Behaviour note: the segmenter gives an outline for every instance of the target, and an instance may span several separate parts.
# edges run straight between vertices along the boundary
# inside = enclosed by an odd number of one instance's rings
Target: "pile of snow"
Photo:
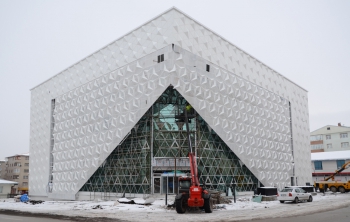
[[[310,203],[306,202],[296,204],[288,202],[282,204],[278,201],[264,201],[260,203],[252,202],[251,197],[238,197],[236,203],[223,204],[216,205],[213,213],[209,214],[199,210],[188,212],[184,214],[177,214],[174,208],[165,205],[165,198],[147,199],[146,200],[139,198],[132,199],[122,198],[112,201],[45,201],[40,204],[33,205],[29,203],[16,202],[12,199],[0,199],[0,209],[5,210],[15,210],[34,213],[52,214],[70,216],[95,217],[100,217],[117,218],[121,220],[134,221],[165,221],[174,220],[199,221],[222,221],[235,219],[235,221],[267,218],[295,216],[301,214],[318,212],[321,210],[329,210],[336,209],[350,205],[350,193],[338,194],[325,193],[327,195],[319,194],[314,197],[314,201]],[[168,196],[168,205],[173,203],[175,196]]]

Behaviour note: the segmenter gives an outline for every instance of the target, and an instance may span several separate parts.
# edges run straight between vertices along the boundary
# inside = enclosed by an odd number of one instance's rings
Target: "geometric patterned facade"
[[[177,122],[175,118],[179,111],[183,110],[187,101],[172,87],[168,88],[151,108],[140,120],[131,131],[127,138],[118,146],[98,169],[82,188],[80,191],[125,193],[138,193],[145,194],[152,193],[153,188],[152,177],[153,173],[175,170],[175,164],[160,165],[156,163],[170,160],[177,161],[177,170],[182,170],[182,173],[189,173],[189,165],[179,163],[188,158],[188,147],[186,127],[183,122]],[[190,136],[194,145],[196,154],[198,158],[198,171],[201,173],[199,179],[201,184],[206,184],[206,187],[212,189],[225,190],[227,184],[235,183],[238,191],[250,191],[255,189],[258,185],[258,181],[254,175],[249,171],[245,165],[240,164],[239,159],[231,150],[200,116],[197,115],[189,124]]]
[[[290,176],[296,176],[300,185],[311,181],[310,153],[308,143],[309,137],[307,92],[303,89],[178,10],[174,8],[169,10],[31,90],[31,125],[30,148],[31,155],[30,166],[31,175],[29,183],[31,194],[35,196],[47,196],[59,199],[75,199],[75,195],[109,158],[126,142],[147,112],[153,111],[157,101],[170,86],[192,105],[200,117],[195,122],[203,124],[203,128],[215,133],[225,145],[220,147],[227,153],[232,152],[249,171],[264,185],[282,187],[290,184]],[[141,155],[153,151],[149,156],[149,165],[154,172],[156,153],[154,147]],[[157,64],[157,57],[164,53],[164,61]],[[52,178],[52,192],[48,192],[48,185]],[[155,123],[149,125],[158,127],[163,124]],[[206,65],[210,65],[210,72],[206,71]],[[143,175],[151,174],[146,169]],[[222,180],[215,179],[218,185]],[[206,138],[207,143],[212,139]],[[199,148],[204,144],[198,143]]]

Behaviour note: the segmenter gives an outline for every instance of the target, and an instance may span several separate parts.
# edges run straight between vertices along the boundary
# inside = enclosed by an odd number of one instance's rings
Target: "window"
[[[29,160],[29,156],[27,156],[26,155],[25,160]]]
[[[315,136],[311,136],[310,139],[312,141],[316,141],[323,140],[323,135],[313,135]]]
[[[341,143],[341,148],[344,148],[349,147],[349,142],[345,142]]]
[[[312,150],[323,149],[323,144],[318,144],[314,145],[311,145],[311,148]]]
[[[27,187],[28,186],[28,182],[24,182],[23,181],[22,186]]]
[[[348,134],[346,133],[341,133],[340,136],[340,138],[348,138]]]
[[[29,173],[29,169],[24,169],[24,173]]]
[[[25,163],[25,166],[29,166],[29,163]]]
[[[341,168],[345,163],[345,160],[337,160],[337,169]]]
[[[14,169],[14,173],[20,173],[20,169]]]
[[[210,72],[210,65],[207,64],[206,67],[206,71],[209,72]]]
[[[327,127],[327,130],[330,130],[330,127]]]
[[[28,179],[28,174],[27,176],[23,176],[23,179]]]
[[[3,191],[3,186],[0,186],[0,193],[4,192]]]
[[[322,170],[323,169],[322,165],[322,161],[314,161],[315,170]]]
[[[164,61],[164,54],[162,54],[158,56],[158,58],[157,62],[159,63]]]
[[[14,175],[13,174],[12,179],[19,179],[19,175]]]
[[[331,135],[326,135],[326,139],[328,140],[331,139]]]
[[[331,149],[332,148],[332,144],[327,144],[327,149]]]

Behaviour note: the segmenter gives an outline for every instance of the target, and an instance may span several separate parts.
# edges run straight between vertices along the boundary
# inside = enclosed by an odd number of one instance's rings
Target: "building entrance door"
[[[153,193],[156,194],[160,193],[161,189],[161,177],[154,177],[154,181],[153,185],[154,183],[153,189]]]

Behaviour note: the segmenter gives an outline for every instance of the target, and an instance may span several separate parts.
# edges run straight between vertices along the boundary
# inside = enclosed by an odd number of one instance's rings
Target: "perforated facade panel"
[[[263,184],[282,186],[289,184],[294,169],[299,185],[311,181],[308,115],[307,92],[295,84],[176,9],[172,9],[112,43],[33,89],[31,101],[30,194],[40,196],[50,196],[55,198],[74,199],[77,192],[156,100],[171,83],[186,99]],[[53,191],[48,194],[48,187],[50,171],[50,147],[52,143],[53,155]],[[52,99],[55,99],[54,125],[51,120]],[[165,54],[165,61],[161,63],[155,62],[159,54]],[[291,105],[292,126],[290,124],[289,101]],[[206,64],[210,64],[210,72],[205,71]],[[53,141],[49,140],[53,132]]]

